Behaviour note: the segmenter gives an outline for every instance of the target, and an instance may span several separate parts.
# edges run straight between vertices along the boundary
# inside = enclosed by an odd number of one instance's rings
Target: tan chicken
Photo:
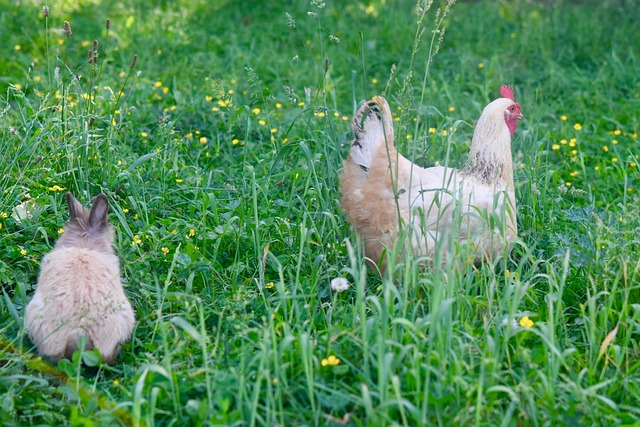
[[[398,153],[394,146],[394,132],[391,113],[385,98],[377,97],[363,105],[353,119],[354,139],[340,176],[341,205],[349,220],[364,241],[366,257],[384,270],[388,261],[385,252],[391,252],[400,241],[408,242],[405,248],[428,263],[433,262],[438,248],[445,258],[454,245],[471,244],[475,262],[501,256],[510,249],[512,240],[517,236],[516,210],[511,149],[511,138],[515,132],[518,120],[523,118],[520,104],[515,102],[511,86],[501,86],[501,97],[486,106],[479,119],[474,131],[469,157],[461,170],[439,166],[423,169]],[[403,251],[399,250],[396,258],[401,259]]]

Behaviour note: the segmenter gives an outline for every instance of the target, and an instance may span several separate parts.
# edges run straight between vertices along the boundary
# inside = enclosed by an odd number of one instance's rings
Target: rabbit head
[[[93,198],[91,209],[84,208],[70,192],[66,192],[66,198],[68,203],[70,215],[69,221],[64,228],[64,232],[60,237],[56,245],[62,247],[68,247],[85,248],[105,253],[113,253],[114,230],[108,220],[109,205],[105,194],[100,194]]]

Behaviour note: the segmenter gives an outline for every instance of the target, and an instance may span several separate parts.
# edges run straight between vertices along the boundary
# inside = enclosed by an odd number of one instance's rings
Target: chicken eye
[[[515,107],[515,106],[512,105],[509,109],[511,110],[509,111],[514,111]]]

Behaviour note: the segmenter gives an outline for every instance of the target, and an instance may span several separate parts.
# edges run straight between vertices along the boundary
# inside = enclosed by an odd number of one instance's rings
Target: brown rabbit
[[[77,339],[83,335],[87,337],[89,348],[98,348],[105,363],[112,364],[120,351],[120,344],[128,341],[135,325],[135,316],[131,305],[124,293],[120,278],[119,260],[113,249],[114,229],[108,221],[109,204],[105,195],[100,194],[93,199],[93,204],[90,210],[84,208],[71,193],[66,193],[70,214],[70,219],[53,250],[43,258],[35,295],[26,308],[25,326],[39,353],[56,361],[62,358],[69,358],[77,348]]]

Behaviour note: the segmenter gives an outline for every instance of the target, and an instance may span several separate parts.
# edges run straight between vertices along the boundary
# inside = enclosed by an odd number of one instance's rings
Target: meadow
[[[399,0],[286,2],[125,0],[119,2],[0,0],[0,425],[42,425],[173,425],[640,426],[640,175],[638,171],[640,116],[640,10],[633,1],[465,1],[454,4]],[[420,165],[463,165],[476,120],[502,84],[512,84],[524,115],[513,140],[519,239],[509,258],[476,267],[459,257],[426,269],[411,257],[382,276],[366,267],[360,243],[339,208],[338,173],[353,136],[350,120],[360,101],[382,94],[391,102],[399,151]],[[39,358],[23,329],[24,310],[33,293],[42,257],[50,251],[68,217],[64,191],[72,191],[84,204],[101,191],[109,198],[125,290],[137,313],[137,327],[114,366],[102,365],[97,351],[81,351],[54,366]],[[329,282],[339,276],[350,282],[347,292],[332,292]]]

